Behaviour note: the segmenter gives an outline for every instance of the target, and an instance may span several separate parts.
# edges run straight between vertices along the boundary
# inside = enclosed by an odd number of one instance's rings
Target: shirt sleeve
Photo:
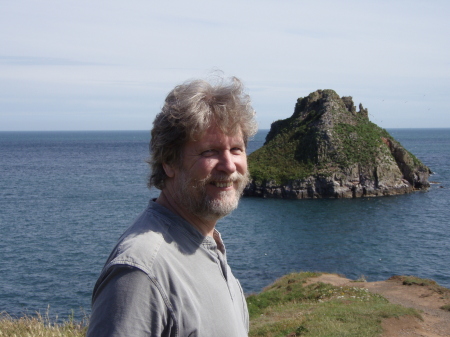
[[[120,265],[111,268],[94,289],[92,309],[88,331],[86,337],[164,337],[176,336],[171,315],[169,310],[156,286],[144,272],[136,268]]]

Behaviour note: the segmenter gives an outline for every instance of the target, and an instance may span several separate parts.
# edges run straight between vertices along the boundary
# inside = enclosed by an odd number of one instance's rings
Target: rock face
[[[332,90],[318,90],[307,97],[298,99],[292,117],[274,122],[267,136],[264,146],[251,154],[248,159],[251,180],[243,195],[270,198],[304,199],[317,198],[347,198],[381,196],[409,193],[418,189],[425,189],[429,187],[428,177],[431,171],[413,155],[403,148],[388,132],[369,121],[368,112],[360,103],[358,112],[351,97],[340,97]]]

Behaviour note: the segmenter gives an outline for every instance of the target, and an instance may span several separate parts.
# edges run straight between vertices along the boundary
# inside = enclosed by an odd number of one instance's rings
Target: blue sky
[[[333,89],[341,96],[352,96],[357,107],[361,102],[369,111],[369,118],[383,128],[450,127],[450,106],[448,98],[450,91],[450,1],[358,1],[244,0],[138,1],[83,1],[27,1],[2,1],[0,10],[0,131],[27,130],[149,130],[155,115],[159,112],[166,94],[176,85],[189,79],[207,76],[218,68],[227,76],[237,76],[243,80],[252,99],[260,128],[267,129],[274,120],[290,117],[293,112],[296,100],[318,89]]]

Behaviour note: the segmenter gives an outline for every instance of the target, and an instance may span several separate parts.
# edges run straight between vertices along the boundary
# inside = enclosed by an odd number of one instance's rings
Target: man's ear
[[[175,174],[175,170],[174,170],[173,166],[166,163],[163,163],[163,168],[166,174],[169,178],[173,178]]]

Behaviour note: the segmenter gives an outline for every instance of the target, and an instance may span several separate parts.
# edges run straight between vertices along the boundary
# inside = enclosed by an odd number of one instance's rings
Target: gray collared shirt
[[[155,202],[151,201],[148,207],[122,236],[107,261],[94,289],[92,311],[87,337],[116,336],[130,336],[134,337],[153,336],[239,337],[248,335],[248,313],[245,298],[240,284],[234,277],[227,263],[225,248],[216,230],[214,238],[204,236],[186,221]]]

